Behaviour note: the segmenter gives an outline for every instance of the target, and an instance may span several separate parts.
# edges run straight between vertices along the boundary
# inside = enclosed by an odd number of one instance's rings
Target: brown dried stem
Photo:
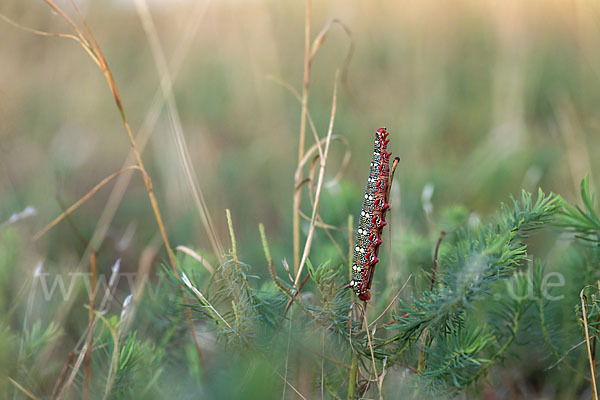
[[[89,389],[91,374],[91,359],[93,336],[94,331],[95,309],[96,282],[97,266],[97,254],[93,250],[90,254],[90,266],[91,270],[89,314],[87,342],[84,369],[84,376],[83,393],[82,398],[85,400],[89,399]]]
[[[127,134],[133,152],[136,160],[137,166],[142,173],[144,182],[159,230],[170,262],[171,267],[176,276],[179,277],[178,267],[169,242],[164,224],[153,189],[151,178],[147,173],[127,118],[124,109],[116,83],[105,59],[103,53],[90,29],[87,26],[82,16],[78,13],[88,32],[89,37],[51,0],[44,0],[49,6],[69,23],[81,41],[90,49],[88,53],[102,71],[113,96]],[[189,323],[192,336],[199,358],[202,359],[200,347],[195,332],[195,328],[191,316],[191,310],[186,307],[186,315]]]
[[[589,363],[590,364],[591,380],[593,396],[594,400],[598,400],[598,395],[596,381],[595,366],[594,357],[592,353],[590,342],[589,330],[588,329],[587,314],[584,297],[585,298],[584,292],[587,288],[595,286],[587,286],[582,289],[580,293],[580,297],[582,309],[583,322]]]
[[[307,108],[309,93],[310,69],[310,38],[311,4],[311,0],[305,0],[305,37],[304,60],[304,74],[303,79],[302,102],[300,126],[299,139],[299,147],[298,158],[299,162],[303,159],[304,155],[306,128],[306,122]],[[300,217],[299,213],[301,206],[301,192],[295,190],[293,200],[293,242],[294,272],[297,274],[300,268]]]
[[[135,169],[145,173],[138,165],[134,165],[122,169],[110,175],[101,181],[96,185],[88,192],[76,202],[68,208],[51,222],[33,236],[33,240],[36,241],[42,236],[71,214],[79,207],[88,200],[103,187],[113,179],[118,176],[127,171]]]
[[[332,135],[335,118],[337,103],[337,85],[339,72],[336,73],[334,84],[332,103],[329,126],[322,158],[320,159],[318,180],[317,181],[317,185],[310,226],[301,260],[296,272],[294,284],[297,288],[303,268],[311,248],[315,227],[315,223],[317,215],[320,199],[321,190],[323,185],[325,169]]]

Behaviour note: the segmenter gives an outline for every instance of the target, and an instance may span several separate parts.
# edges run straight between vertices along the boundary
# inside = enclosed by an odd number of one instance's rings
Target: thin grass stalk
[[[357,357],[355,353],[352,353],[352,360],[351,367],[349,373],[349,383],[348,387],[347,400],[354,400],[355,398],[355,392],[356,382],[358,371],[358,366]]]
[[[313,208],[310,226],[301,261],[294,280],[294,286],[297,287],[299,282],[302,271],[311,248],[313,237],[315,230],[315,223],[319,205],[322,186],[323,186],[324,176],[327,160],[328,153],[331,141],[335,118],[337,103],[337,88],[339,72],[337,70],[336,72],[333,91],[332,106],[328,131],[324,151],[323,157],[320,161],[319,173],[315,195],[315,200]]]
[[[590,338],[588,328],[588,326],[584,296],[584,292],[586,288],[594,286],[587,286],[582,289],[580,293],[580,297],[581,303],[584,328],[588,358],[590,366],[591,380],[591,386],[594,400],[598,400],[598,396],[597,389],[595,373],[595,364],[594,362],[590,344]]]
[[[268,265],[270,274],[274,282],[281,291],[289,297],[293,299],[293,296],[285,285],[281,282],[277,276],[274,266],[264,229],[264,225],[261,223],[259,226],[259,230],[263,247],[263,249]]]
[[[87,353],[88,344],[86,340],[87,336],[85,331],[75,346],[75,350],[70,355],[78,354],[77,358],[71,370],[68,378],[65,376],[60,375],[55,386],[55,390],[57,394],[53,399],[62,399],[62,398],[68,390],[75,379]],[[110,299],[113,298],[114,292],[116,290],[117,276],[120,270],[120,260],[117,260],[111,269],[111,274],[108,282],[108,286],[105,291],[92,323],[92,329],[94,329],[96,323],[108,309],[108,304]],[[72,359],[73,358],[69,357],[66,367],[72,363]],[[79,346],[83,343],[82,349],[78,350]]]
[[[128,173],[119,177],[116,182],[107,201],[103,211],[99,218],[94,232],[90,241],[90,245],[92,249],[97,250],[104,239],[108,230],[112,220],[129,184],[131,177]],[[182,66],[185,56],[189,53],[189,49],[208,6],[204,3],[199,2],[198,5],[190,15],[186,30],[179,41],[171,59],[169,71],[173,80],[176,77]],[[146,114],[145,118],[136,136],[139,149],[142,153],[156,124],[161,110],[165,103],[161,87],[155,93],[152,103]],[[123,164],[122,169],[134,162],[134,155],[131,149]]]
[[[53,399],[57,399],[59,393],[62,388],[68,373],[71,365],[75,356],[75,352],[70,352],[67,357],[67,361],[64,365],[53,388],[50,398]]]
[[[83,400],[87,400],[89,398],[90,388],[92,352],[93,342],[95,307],[96,284],[97,264],[97,253],[92,251],[90,254],[90,267],[91,271],[90,286],[90,298],[88,318],[88,323],[87,346],[85,358],[83,392],[82,396]]]
[[[106,324],[113,339],[113,352],[111,358],[111,363],[109,368],[108,377],[103,398],[103,400],[107,400],[109,396],[115,381],[118,370],[119,352],[119,337],[116,328],[111,325],[104,317],[100,315],[100,317]]]
[[[228,225],[231,240],[232,248],[232,252],[234,259],[235,264],[239,266],[239,262],[237,252],[237,248],[235,236],[233,228],[232,220],[230,210],[226,208],[226,214]]]
[[[224,253],[223,248],[218,237],[204,197],[199,185],[184,136],[181,120],[177,108],[173,92],[173,86],[168,67],[167,61],[161,46],[156,29],[149,10],[145,0],[135,0],[136,8],[146,35],[149,41],[156,66],[161,76],[161,87],[170,117],[169,120],[171,124],[177,150],[187,182],[212,247],[215,254],[220,261],[224,261],[223,257]]]
[[[305,31],[304,68],[301,115],[300,125],[298,160],[300,162],[304,156],[306,129],[307,103],[308,105],[310,74],[310,36],[311,14],[311,0],[305,0]],[[293,199],[293,244],[294,266],[294,271],[297,275],[300,268],[300,212],[302,196],[301,192],[295,191]],[[296,181],[296,186],[300,183]]]
[[[238,272],[239,276],[244,276],[241,264],[240,264],[237,252],[237,246],[236,241],[230,210],[226,208],[226,214],[228,225],[232,246],[232,252],[234,260],[234,263]],[[249,284],[246,279],[242,279],[242,284],[246,292],[250,297],[251,293],[251,289]],[[239,292],[239,288],[238,290],[234,290],[234,293]]]
[[[371,339],[371,335],[369,331],[367,319],[366,321],[366,312],[362,312],[363,318],[363,322],[366,328],[365,331],[368,341],[369,350],[370,350],[373,372],[375,376],[375,380],[377,381],[378,375],[379,377],[376,367],[374,354],[373,347]],[[380,399],[383,399],[380,385],[378,384],[377,386],[379,394]]]
[[[13,379],[11,377],[7,377],[8,380],[18,389],[25,395],[29,398],[33,400],[39,400],[39,398],[26,389],[21,385]]]
[[[88,200],[103,187],[113,179],[125,172],[131,170],[136,169],[140,171],[144,174],[145,172],[137,165],[132,165],[115,172],[101,181],[96,185],[76,202],[64,211],[50,223],[48,224],[33,236],[33,240],[36,241],[46,233],[67,217]]]
[[[166,231],[154,192],[152,182],[150,177],[147,173],[127,118],[124,109],[116,83],[108,66],[100,47],[96,41],[94,36],[87,26],[84,19],[80,16],[89,33],[91,40],[87,37],[71,19],[51,0],[44,0],[47,4],[63,17],[73,28],[82,41],[88,44],[91,49],[91,56],[96,61],[103,73],[114,98],[116,106],[117,106],[139,169],[142,173],[144,182],[160,233],[167,252],[171,267],[176,275],[179,276],[178,267],[167,236]],[[199,359],[203,359],[192,318],[190,309],[186,307],[186,315],[190,328],[191,333]],[[180,290],[183,295],[183,290],[180,285]],[[184,295],[184,302],[187,301]]]

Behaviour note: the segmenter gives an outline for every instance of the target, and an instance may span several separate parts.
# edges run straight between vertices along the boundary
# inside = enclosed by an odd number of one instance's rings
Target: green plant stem
[[[355,397],[355,388],[358,370],[358,367],[357,358],[356,354],[352,353],[352,357],[351,366],[349,373],[349,377],[348,394],[347,399],[349,400],[353,400]]]

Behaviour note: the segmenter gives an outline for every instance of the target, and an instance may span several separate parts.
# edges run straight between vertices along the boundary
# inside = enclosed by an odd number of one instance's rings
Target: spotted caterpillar
[[[352,288],[361,301],[367,301],[371,298],[369,293],[375,266],[379,260],[377,256],[379,247],[382,242],[381,237],[383,227],[387,224],[385,220],[385,212],[390,207],[386,200],[388,190],[390,170],[389,163],[391,153],[387,153],[388,133],[385,128],[379,128],[375,134],[374,149],[361,212],[356,235],[352,269],[352,278],[347,287]]]

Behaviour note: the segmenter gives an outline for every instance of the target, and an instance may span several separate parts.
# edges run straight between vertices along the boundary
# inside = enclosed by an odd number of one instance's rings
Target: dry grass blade
[[[316,227],[322,228],[327,231],[329,230],[342,231],[346,231],[346,229],[342,228],[332,225],[325,223],[321,218],[319,214],[315,223]],[[311,221],[311,217],[308,216],[302,212],[301,211],[301,216],[304,220],[309,221]]]
[[[332,186],[340,180],[349,163],[351,155],[350,146],[347,140],[342,135],[332,135],[329,141],[332,142],[336,141],[342,143],[346,149],[345,150],[344,157],[340,166],[333,179],[325,184],[328,186]],[[294,176],[300,177],[302,175],[302,171],[306,164],[316,158],[318,161],[318,157],[313,154],[318,151],[318,147],[328,142],[328,137],[321,139],[307,150],[304,157],[299,163]],[[305,183],[303,180],[297,179],[296,190]],[[304,180],[312,180],[312,176]]]
[[[107,233],[113,218],[130,182],[131,176],[126,174],[119,177],[116,182],[107,201],[103,211],[99,218],[94,232],[90,241],[90,247],[95,250],[99,248]],[[184,32],[178,41],[177,46],[173,54],[170,58],[171,61],[169,65],[172,79],[174,80],[181,68],[191,45],[208,7],[210,1],[206,3],[199,2],[189,16]],[[156,92],[136,137],[139,151],[143,152],[152,132],[158,120],[161,110],[165,103],[162,88],[159,88]],[[123,168],[135,162],[135,154],[131,149],[123,164]]]
[[[303,268],[311,248],[315,227],[316,215],[317,215],[321,191],[323,184],[326,165],[333,129],[335,118],[337,103],[337,89],[338,73],[336,72],[334,83],[332,106],[328,131],[326,139],[324,153],[323,157],[320,161],[320,166],[314,205],[313,209],[311,222],[301,261],[295,277],[294,286],[298,287],[298,285]]]
[[[88,328],[87,345],[86,343],[87,350],[85,355],[84,376],[83,392],[82,397],[84,400],[89,398],[89,388],[91,375],[92,347],[94,329],[93,328],[94,322],[95,306],[96,284],[97,262],[97,256],[95,252],[90,252],[90,264],[91,272],[90,289],[91,287],[90,295]]]
[[[202,265],[206,268],[211,275],[213,275],[215,270],[213,266],[203,257],[193,250],[185,246],[181,245],[180,245],[176,247],[176,251],[180,251],[190,256],[195,259]]]
[[[354,52],[354,43],[351,31],[345,24],[338,19],[330,19],[315,39],[311,48],[309,64],[312,64],[312,62],[325,40],[328,33],[334,24],[339,25],[347,36],[349,40],[349,48],[347,52],[342,66],[341,81],[343,86],[349,94],[350,99],[353,104],[356,103],[347,84],[347,78],[348,68]]]
[[[183,132],[181,120],[177,108],[173,91],[173,86],[169,71],[167,62],[159,40],[153,20],[145,0],[135,0],[136,9],[140,18],[143,27],[150,44],[156,67],[161,77],[161,89],[166,100],[167,109],[170,116],[169,120],[172,126],[172,131],[181,165],[198,212],[200,216],[212,247],[213,251],[220,261],[223,261],[224,252],[223,247],[219,239],[215,228],[203,194],[198,184],[198,180],[194,169]]]
[[[24,394],[29,398],[35,400],[39,400],[39,398],[37,397],[14,380],[10,377],[7,377],[8,380],[14,385]]]
[[[587,350],[590,367],[592,389],[594,400],[598,400],[598,396],[596,383],[595,372],[595,364],[593,359],[594,357],[592,353],[590,342],[590,338],[588,329],[587,314],[584,297],[585,297],[584,292],[587,288],[595,286],[587,286],[582,289],[580,293],[580,297],[581,303],[584,328]]]
[[[83,343],[82,349],[78,352],[78,356],[76,361],[72,368],[68,378],[62,386],[61,382],[65,380],[65,376],[60,376],[55,386],[55,389],[60,388],[55,398],[60,399],[65,395],[74,381],[82,364],[88,353],[88,344],[86,332],[90,333],[86,330],[75,347],[75,351]],[[100,315],[107,310],[108,303],[111,298],[113,298],[117,282],[117,277],[120,271],[120,259],[118,259],[111,268],[111,273],[108,284],[99,306],[94,314],[94,318],[91,325],[91,329],[93,330],[98,320],[103,317]],[[72,363],[72,357],[69,357],[66,367]],[[72,351],[71,355],[76,354],[77,353]]]
[[[303,159],[304,155],[306,128],[306,122],[308,111],[309,84],[310,80],[310,36],[311,14],[311,0],[305,0],[305,14],[304,67],[303,86],[301,102],[301,114],[299,138],[298,162]],[[301,208],[302,197],[300,192],[295,191],[293,197],[293,248],[294,272],[298,274],[300,261],[300,217],[299,212]],[[297,186],[299,176],[295,176],[295,181]]]
[[[317,36],[313,42],[310,53],[309,62],[312,62],[317,53],[324,42],[329,31],[334,24],[337,24],[342,27],[343,30],[346,34],[350,40],[350,49],[346,57],[346,60],[344,64],[344,69],[348,65],[349,59],[352,55],[353,51],[353,45],[351,32],[349,28],[342,22],[338,19],[330,19]]]
[[[58,393],[56,397],[56,400],[62,399],[64,395],[69,388],[71,386],[84,359],[84,355],[87,350],[87,343],[81,350],[80,354],[72,368],[71,373]]]
[[[318,151],[320,156],[323,154],[322,147],[326,139],[319,139],[318,134],[311,115],[310,111],[307,110],[306,116],[312,131],[315,142],[304,154],[303,158],[299,161],[295,175],[296,189],[307,179],[302,179],[302,170],[315,151]],[[351,151],[349,143],[343,136],[337,135],[333,135],[332,140],[341,142],[345,148],[344,156],[341,164],[335,176],[325,184],[328,188],[335,185],[340,181],[348,165],[351,157]],[[268,74],[265,78],[272,81],[287,89],[302,105],[302,98],[295,88],[288,83],[278,78]]]
[[[91,39],[88,39],[78,26],[51,0],[43,0],[69,23],[80,38],[91,47],[90,56],[96,60],[105,77],[107,83],[112,93],[117,107],[120,113],[122,121],[138,166],[142,174],[144,182],[149,199],[170,263],[171,267],[176,275],[178,275],[178,267],[175,259],[167,236],[165,227],[154,192],[152,182],[150,177],[146,172],[145,167],[129,124],[116,84],[102,52],[98,44],[82,16],[79,14],[89,32]],[[203,359],[191,315],[191,310],[186,307],[186,315],[192,336],[199,359]]]
[[[369,349],[370,351],[373,370],[373,372],[375,376],[375,380],[378,381],[378,377],[379,375],[376,368],[374,353],[371,338],[371,336],[366,318],[366,312],[362,312],[363,318],[363,322],[366,328],[365,327],[365,331],[368,341]],[[382,394],[380,385],[379,384],[377,385],[380,399],[382,398]]]
[[[73,361],[75,354],[76,353],[70,352],[67,357],[67,361],[62,368],[57,380],[52,391],[50,398],[53,399],[57,399],[59,393],[62,388],[66,378],[69,371],[69,368]]]
[[[136,165],[127,167],[112,174],[107,177],[100,182],[93,188],[76,202],[61,214],[54,220],[38,232],[32,237],[35,242],[37,240],[46,233],[59,223],[79,207],[88,200],[104,186],[116,177],[127,171],[132,170],[138,170],[145,173],[139,166]]]
[[[0,19],[13,26],[26,32],[31,33],[37,35],[49,37],[56,37],[70,39],[76,41],[90,56],[96,64],[100,67],[100,65],[95,57],[88,44],[83,40],[79,37],[71,34],[58,33],[42,31],[24,26],[14,21],[3,14],[0,13]]]

